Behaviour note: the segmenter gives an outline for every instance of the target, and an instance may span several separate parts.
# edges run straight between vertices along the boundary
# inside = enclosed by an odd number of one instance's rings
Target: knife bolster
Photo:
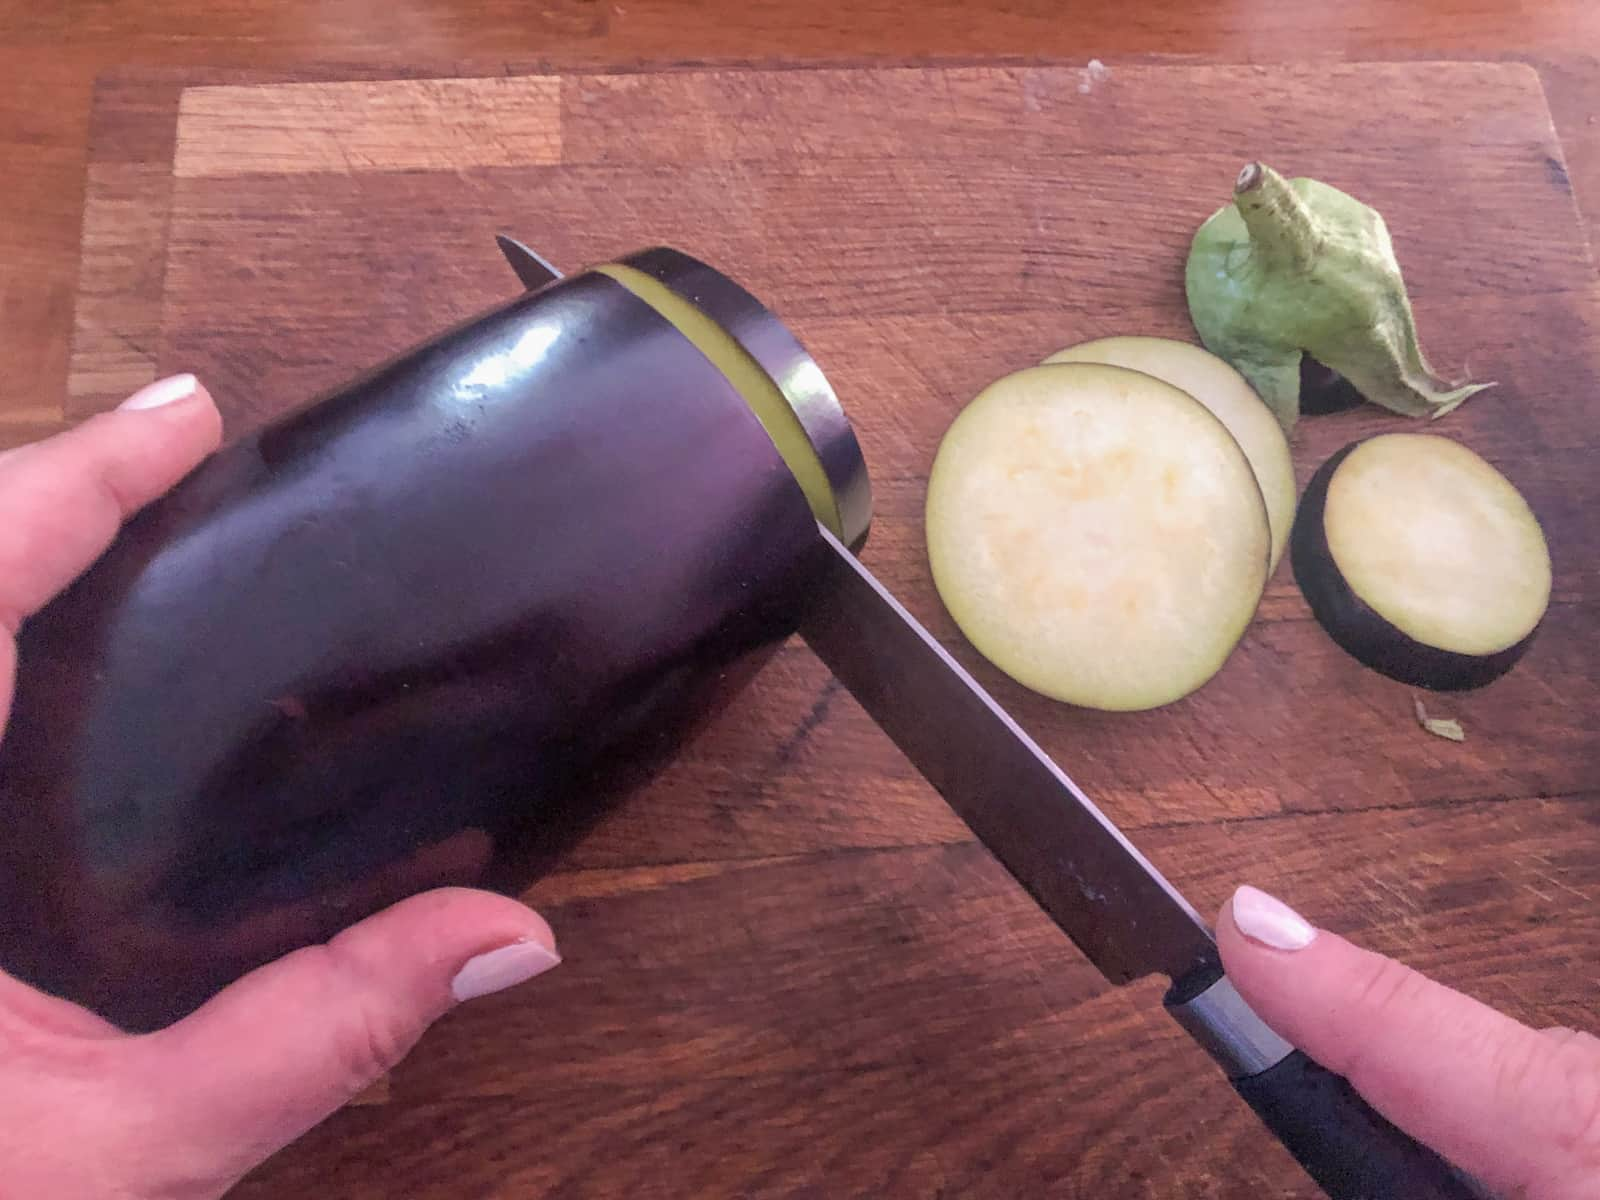
[[[1172,1016],[1222,1067],[1230,1079],[1236,1080],[1256,1075],[1268,1070],[1289,1056],[1294,1049],[1271,1029],[1245,1002],[1225,974],[1203,991],[1184,1002],[1167,1006]]]

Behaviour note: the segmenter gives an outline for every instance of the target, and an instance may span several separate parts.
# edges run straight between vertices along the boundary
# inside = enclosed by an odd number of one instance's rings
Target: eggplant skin
[[[1365,404],[1365,399],[1349,380],[1307,354],[1302,354],[1300,377],[1300,412],[1302,416],[1329,415],[1357,408]]]
[[[1368,667],[1398,681],[1434,691],[1460,691],[1482,687],[1506,674],[1525,654],[1537,633],[1537,626],[1518,642],[1491,655],[1477,656],[1446,650],[1419,642],[1382,617],[1355,593],[1337,566],[1327,542],[1324,517],[1328,488],[1338,467],[1362,443],[1358,439],[1337,452],[1317,470],[1303,494],[1290,539],[1289,552],[1293,574],[1318,623],[1341,648]]]

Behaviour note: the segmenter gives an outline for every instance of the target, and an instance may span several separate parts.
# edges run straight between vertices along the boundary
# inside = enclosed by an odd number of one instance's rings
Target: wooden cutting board
[[[509,230],[569,268],[660,242],[697,254],[737,276],[788,320],[829,374],[860,431],[878,500],[867,560],[1206,912],[1246,880],[1289,898],[1317,921],[1412,962],[1534,1023],[1600,1027],[1593,963],[1600,948],[1600,621],[1591,602],[1600,548],[1595,274],[1536,74],[1513,64],[1321,65],[1300,68],[1047,66],[428,78],[134,76],[98,89],[71,388],[75,413],[90,413],[168,370],[199,372],[238,431],[516,290],[491,237]],[[247,1180],[242,1197],[1264,1197],[1315,1193],[1159,1007],[1159,982],[1111,990],[995,864],[799,642],[785,648],[731,713],[528,894],[559,932],[567,963],[534,986],[470,1005],[439,1025],[391,1079],[384,1101],[345,1111]],[[1437,427],[1487,454],[1522,487],[1546,523],[1557,564],[1556,604],[1521,668],[1484,692],[1429,701],[1468,729],[1462,746],[1428,736],[1413,719],[1412,691],[1352,663],[1312,623],[1285,563],[1239,651],[1208,688],[1158,713],[1115,716],[1074,711],[1027,694],[975,659],[936,602],[921,547],[924,478],[943,428],[982,384],[1076,340],[1123,331],[1188,336],[1181,282],[1187,239],[1251,156],[1352,190],[1388,215],[1431,355],[1447,371],[1501,382]],[[1295,443],[1300,479],[1350,438],[1406,425],[1376,410],[1305,421]]]

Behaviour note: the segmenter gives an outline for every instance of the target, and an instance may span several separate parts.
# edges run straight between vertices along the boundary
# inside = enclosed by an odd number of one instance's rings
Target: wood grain
[[[156,356],[160,334],[160,309],[171,172],[156,166],[110,162],[93,164],[89,173],[83,223],[81,272],[76,308],[74,346],[67,379],[67,414],[76,416],[106,408],[156,378]]]
[[[172,72],[107,81],[97,94],[72,399],[75,413],[114,403],[118,370],[199,371],[242,430],[507,294],[513,286],[488,237],[504,227],[568,268],[662,240],[726,265],[785,315],[844,395],[872,469],[878,507],[867,560],[1205,911],[1245,878],[1293,898],[1309,915],[1539,1024],[1600,1025],[1590,963],[1600,944],[1600,644],[1591,597],[1600,547],[1593,462],[1600,363],[1594,266],[1537,76],[1516,63],[1294,67],[1125,66],[1086,89],[1081,67],[565,74],[528,85],[498,77],[383,81],[380,72]],[[529,895],[559,931],[567,964],[535,985],[454,1013],[381,1088],[252,1175],[240,1196],[574,1197],[1311,1196],[1313,1191],[1162,1012],[1154,982],[1113,992],[1024,896],[798,641],[650,788],[612,813]],[[1221,201],[1243,156],[1259,153],[1373,199],[1388,214],[1431,354],[1445,369],[1500,381],[1438,427],[1483,451],[1523,488],[1551,531],[1558,599],[1528,659],[1493,688],[1432,703],[1467,726],[1462,746],[1417,729],[1409,690],[1359,667],[1321,634],[1283,567],[1239,651],[1213,684],[1177,706],[1133,717],[1077,712],[1030,695],[978,662],[940,608],[922,554],[920,516],[927,469],[946,423],[985,381],[1078,339],[1131,329],[1188,337],[1180,273],[1187,232]],[[1347,440],[1397,424],[1373,410],[1305,422],[1295,448],[1300,480]],[[461,147],[410,128],[487,112],[499,94],[541,97],[508,112],[484,147]]]
[[[564,90],[564,104],[574,119],[564,159],[569,162],[660,163],[852,158],[1007,158],[1035,170],[1058,157],[1169,154],[1208,145],[1271,158],[1308,145],[1389,153],[1445,137],[1458,146],[1522,145],[1551,138],[1537,71],[1521,64],[1435,63],[1422,72],[1403,63],[1250,66],[1119,64],[1096,72],[1065,65],[891,70],[723,71],[571,76]],[[1306,95],[1320,91],[1343,95],[1359,88],[1384,95],[1386,110],[1307,105]],[[1425,124],[1393,121],[1391,112],[1428,108],[1439,93],[1452,95],[1452,104]],[[1149,105],[1150,91],[1188,88],[1193,102],[1186,107]],[[775,108],[794,113],[794,120],[777,124],[768,119]]]
[[[197,87],[183,92],[173,173],[179,177],[383,170],[451,171],[471,168],[555,163],[561,160],[560,81],[552,76],[366,82],[311,82],[272,88]]]

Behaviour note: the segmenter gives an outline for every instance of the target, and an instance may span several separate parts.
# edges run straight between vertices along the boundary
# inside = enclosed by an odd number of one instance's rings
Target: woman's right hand
[[[1244,999],[1276,1032],[1325,1067],[1345,1077],[1367,1101],[1393,1123],[1508,1199],[1521,1200],[1595,1200],[1600,1197],[1600,1038],[1566,1028],[1534,1030],[1407,967],[1315,927],[1281,902],[1254,888],[1242,887],[1222,909],[1217,932],[1225,969]]]

